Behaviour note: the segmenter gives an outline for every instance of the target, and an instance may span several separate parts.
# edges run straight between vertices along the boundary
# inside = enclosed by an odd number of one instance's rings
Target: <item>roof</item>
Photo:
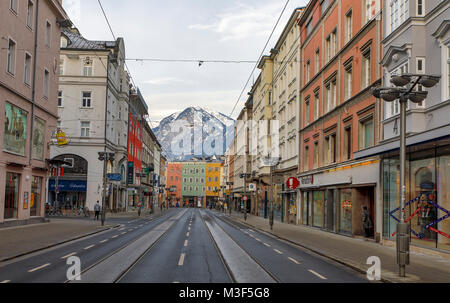
[[[69,49],[92,50],[105,50],[116,47],[116,41],[93,41],[85,39],[79,32],[76,28],[62,28],[62,34],[69,40],[67,46],[62,49]]]

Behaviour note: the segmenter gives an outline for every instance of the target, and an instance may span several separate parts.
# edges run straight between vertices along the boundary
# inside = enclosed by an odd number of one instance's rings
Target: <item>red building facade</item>
[[[382,31],[381,15],[379,9],[382,1],[372,0],[311,0],[298,22],[301,28],[301,76],[300,92],[301,96],[300,109],[302,115],[300,120],[299,149],[301,156],[299,162],[301,224],[316,227],[327,231],[363,237],[364,231],[361,225],[361,207],[366,205],[375,224],[375,238],[380,238],[376,231],[381,222],[375,211],[375,198],[379,189],[379,158],[372,158],[355,161],[353,153],[371,147],[379,143],[380,133],[379,123],[382,111],[381,104],[371,94],[370,88],[381,84],[381,68],[378,63],[382,55],[381,41]]]
[[[142,143],[143,135],[143,128],[139,120],[130,113],[129,116],[128,141],[128,184],[136,185],[140,185],[140,179],[135,176],[142,173],[142,161],[143,141]]]
[[[182,193],[182,163],[169,163],[167,169],[167,173],[166,188],[168,188],[167,195],[169,202],[172,206],[176,206],[176,203],[179,202],[181,203]]]

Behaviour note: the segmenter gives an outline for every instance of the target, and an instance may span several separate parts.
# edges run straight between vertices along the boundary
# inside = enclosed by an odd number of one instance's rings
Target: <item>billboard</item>
[[[34,159],[43,160],[44,158],[44,153],[45,125],[45,121],[37,117],[36,116],[34,121],[33,138],[33,142],[32,151],[33,157]]]
[[[5,104],[5,114],[4,137],[4,148],[6,151],[25,156],[26,152],[27,126],[27,112],[7,102]]]

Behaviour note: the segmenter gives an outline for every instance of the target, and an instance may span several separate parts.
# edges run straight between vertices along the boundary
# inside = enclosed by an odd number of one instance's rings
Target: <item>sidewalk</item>
[[[365,263],[370,256],[376,256],[380,258],[381,262],[381,277],[383,281],[396,283],[400,282],[445,283],[450,283],[450,258],[445,258],[438,256],[432,256],[415,252],[411,252],[410,257],[410,264],[406,268],[407,278],[402,278],[398,277],[398,267],[395,247],[384,246],[378,243],[353,238],[322,231],[304,226],[299,226],[286,224],[275,221],[273,227],[273,231],[270,230],[269,221],[264,218],[248,215],[247,221],[244,221],[243,214],[234,212],[231,215],[234,220],[265,232],[303,247],[321,255],[365,273],[370,266]]]
[[[49,223],[29,225],[0,229],[0,262],[6,261],[20,256],[48,248],[67,242],[106,230],[115,226],[111,223],[107,223],[102,227],[99,221],[73,218],[69,220],[62,218],[51,218]]]

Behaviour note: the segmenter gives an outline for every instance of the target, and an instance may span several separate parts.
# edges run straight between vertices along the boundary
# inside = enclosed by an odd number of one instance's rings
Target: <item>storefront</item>
[[[300,224],[330,232],[351,236],[364,236],[364,230],[362,224],[362,207],[366,205],[375,231],[377,231],[376,216],[376,191],[379,175],[379,160],[375,159],[370,159],[324,171],[311,175],[299,176],[300,186],[300,195],[299,216]]]
[[[450,251],[450,145],[443,146],[444,141],[433,144],[415,146],[408,149],[406,168],[406,205],[405,214],[406,218],[411,224],[411,241],[413,245]],[[395,241],[396,221],[399,216],[400,174],[400,164],[398,152],[384,155],[382,164],[383,188],[383,237]]]
[[[64,209],[78,209],[86,206],[87,180],[70,180],[58,179],[58,189],[59,189],[57,198],[58,206]],[[56,181],[54,178],[49,180],[49,194],[50,202],[55,206],[56,198]]]

